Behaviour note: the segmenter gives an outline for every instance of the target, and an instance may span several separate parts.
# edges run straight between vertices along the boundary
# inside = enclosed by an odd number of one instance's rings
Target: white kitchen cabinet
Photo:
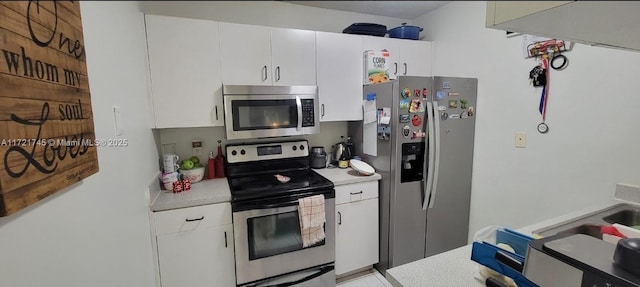
[[[391,68],[390,72],[397,76],[431,76],[431,66],[432,42],[424,41],[401,39],[368,36],[364,36],[363,41],[363,51],[370,50],[380,50],[387,49],[390,53]],[[390,75],[393,80],[395,77]]]
[[[370,181],[372,182],[359,183],[339,186],[335,186],[336,196],[336,274],[337,276],[373,265],[379,261],[379,237],[378,206],[378,181]]]
[[[362,107],[363,65],[363,36],[323,32],[316,32],[317,76],[317,81],[319,97],[321,122],[363,120]]]
[[[275,28],[263,26],[229,23],[220,23],[220,39],[222,82],[226,85],[316,85],[315,47],[315,31]]]
[[[153,110],[156,128],[224,126],[221,84],[218,22],[154,15],[145,15],[152,96]]]
[[[487,1],[486,20],[486,27],[502,30],[571,41],[589,45],[629,50],[640,51],[640,37],[637,37],[637,29],[640,25],[640,17],[636,17],[640,11],[640,1],[616,1],[615,3],[607,1]]]
[[[179,287],[232,286],[236,286],[235,271],[233,229],[231,218],[231,208],[229,203],[216,204],[164,211],[154,213],[160,281],[162,287]]]
[[[316,32],[312,31],[293,29],[271,28],[271,45],[272,67],[272,84],[280,86],[295,85],[316,85]]]

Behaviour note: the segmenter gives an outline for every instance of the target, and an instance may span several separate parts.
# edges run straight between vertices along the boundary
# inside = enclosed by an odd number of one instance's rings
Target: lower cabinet
[[[231,220],[231,208],[229,203],[217,204],[164,211],[154,213],[156,233],[158,260],[160,275],[160,282],[162,287],[189,287],[236,286],[233,238],[233,226]]]
[[[379,240],[378,181],[335,186],[336,196],[336,274],[338,276],[375,264],[379,261]]]

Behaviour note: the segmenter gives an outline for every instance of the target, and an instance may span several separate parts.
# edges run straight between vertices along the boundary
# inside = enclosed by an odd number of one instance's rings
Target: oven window
[[[292,212],[282,213],[259,217],[256,217],[247,219],[249,248],[249,259],[253,260],[303,249],[299,220],[299,216],[297,210]],[[316,245],[323,245],[325,240],[323,240]]]
[[[297,127],[298,123],[297,106],[295,100],[235,100],[232,102],[233,124],[234,131],[264,129],[291,128]]]

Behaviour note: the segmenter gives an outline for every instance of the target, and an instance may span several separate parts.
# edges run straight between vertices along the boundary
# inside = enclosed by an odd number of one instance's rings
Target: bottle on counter
[[[225,171],[224,167],[225,163],[225,158],[223,154],[222,153],[221,140],[218,140],[218,149],[217,151],[218,153],[214,160],[215,160],[215,177],[218,178],[224,178],[225,176]]]
[[[208,165],[208,179],[213,179],[216,177],[215,170],[216,170],[215,165],[215,161],[213,153],[213,151],[212,150],[209,154]]]

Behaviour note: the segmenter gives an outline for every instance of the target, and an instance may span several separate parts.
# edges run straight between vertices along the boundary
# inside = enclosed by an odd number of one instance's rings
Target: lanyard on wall
[[[549,64],[548,60],[545,55],[542,60],[543,69],[545,73],[546,82],[543,87],[539,107],[539,111],[542,116],[542,121],[537,128],[540,133],[545,133],[549,130],[548,126],[545,122],[546,118],[546,111],[548,99],[550,78],[549,77]]]

